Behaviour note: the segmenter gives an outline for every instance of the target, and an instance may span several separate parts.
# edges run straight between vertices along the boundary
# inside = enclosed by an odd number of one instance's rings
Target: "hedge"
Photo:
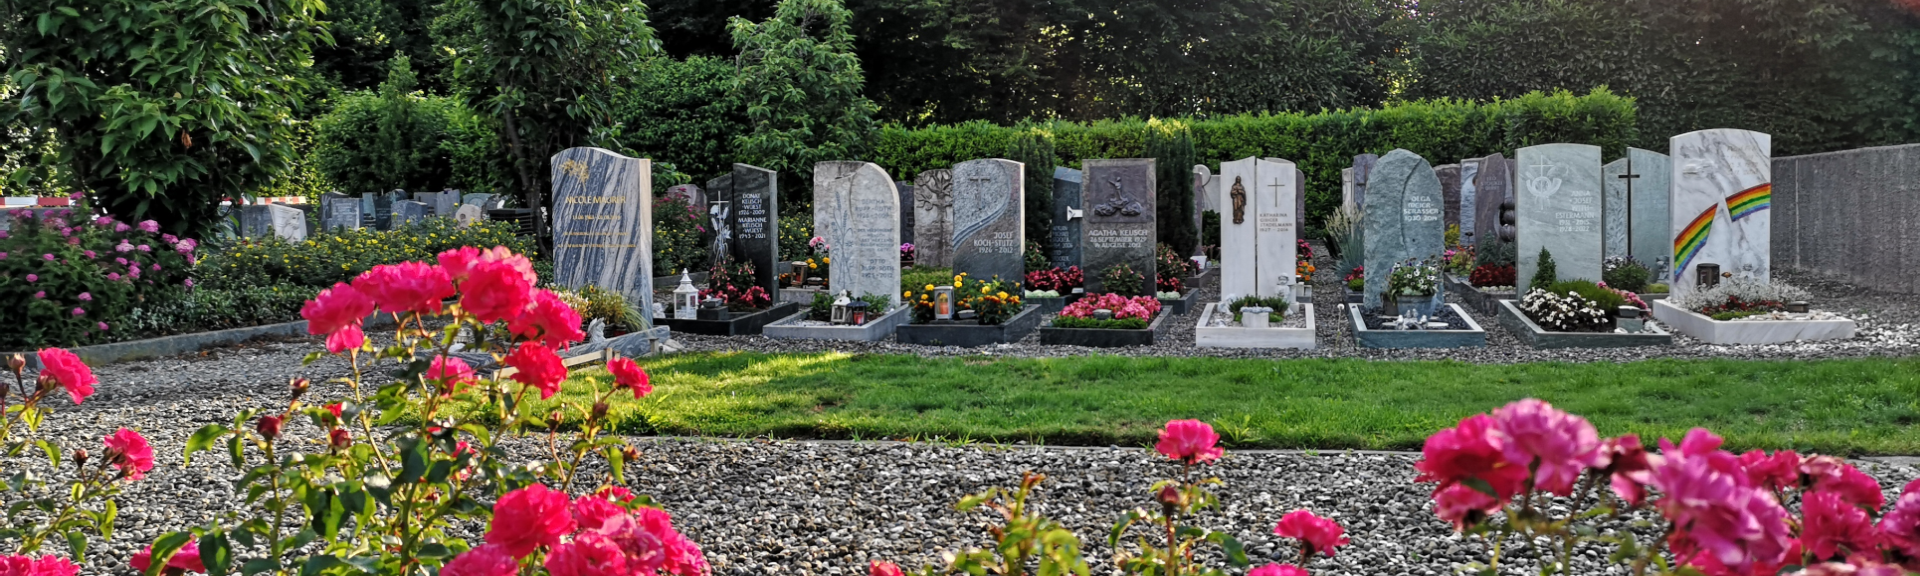
[[[1635,101],[1600,88],[1585,95],[1534,92],[1515,99],[1481,103],[1449,99],[1410,102],[1376,110],[1354,109],[1305,114],[1295,113],[1244,115],[1180,121],[1190,134],[1195,157],[1218,173],[1220,162],[1253,156],[1286,158],[1306,172],[1308,227],[1315,229],[1340,204],[1341,173],[1359,153],[1383,154],[1400,147],[1416,153],[1439,165],[1498,152],[1511,157],[1515,149],[1532,145],[1563,142],[1599,145],[1608,159],[1623,156],[1627,145],[1638,137]],[[1088,123],[1054,122],[1033,126],[1005,127],[979,122],[921,128],[886,126],[875,133],[869,159],[901,179],[910,180],[918,173],[977,158],[1003,157],[1023,131],[1051,140],[1055,165],[1078,168],[1082,159],[1144,157],[1150,120],[1124,119]],[[1178,166],[1169,172],[1186,173],[1192,166]],[[1190,185],[1190,178],[1180,178],[1180,185]]]

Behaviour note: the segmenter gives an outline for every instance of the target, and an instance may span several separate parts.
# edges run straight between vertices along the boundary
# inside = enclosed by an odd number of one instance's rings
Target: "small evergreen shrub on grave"
[[[1517,262],[1517,246],[1512,242],[1508,242],[1495,239],[1486,239],[1474,246],[1475,267],[1488,265],[1501,266],[1515,266]]]
[[[1476,287],[1485,288],[1501,287],[1512,288],[1516,286],[1517,270],[1515,266],[1507,265],[1481,264],[1470,273],[1469,280],[1470,284]]]
[[[240,239],[225,247],[210,252],[195,272],[207,286],[221,288],[276,286],[300,286],[323,288],[352,279],[378,265],[431,260],[440,252],[463,247],[489,248],[503,246],[516,253],[531,253],[534,248],[533,239],[514,235],[515,226],[508,222],[477,222],[463,230],[450,218],[426,218],[389,231],[353,230],[315,236],[298,243],[290,243],[274,238]],[[550,267],[545,267],[543,278],[550,278]]]
[[[1444,233],[1444,245],[1449,249],[1455,249],[1461,247],[1461,230],[1459,224],[1448,224]]]
[[[1646,289],[1648,282],[1652,276],[1652,271],[1647,267],[1631,257],[1611,257],[1604,260],[1602,278],[1607,286],[1630,292],[1639,293]]]
[[[1145,279],[1143,275],[1133,270],[1127,264],[1118,264],[1108,268],[1101,273],[1102,288],[1107,292],[1125,295],[1140,295]]]
[[[653,235],[653,275],[658,276],[676,275],[683,271],[699,270],[706,266],[709,255],[707,248],[712,235],[705,225],[708,215],[691,206],[691,199],[684,194],[677,193],[657,198],[653,207],[654,230]]]
[[[1241,297],[1228,305],[1229,310],[1232,314],[1235,322],[1241,322],[1241,310],[1246,307],[1265,307],[1273,310],[1269,315],[1269,321],[1276,325],[1284,320],[1286,312],[1292,303],[1288,298],[1281,296],[1274,297]]]
[[[1530,281],[1528,287],[1529,291],[1547,289],[1557,281],[1557,268],[1548,249],[1542,248],[1539,255],[1535,272]]]
[[[837,298],[823,291],[814,294],[809,305],[809,319],[817,321],[831,321],[831,312],[833,303]]]
[[[11,232],[0,232],[0,303],[0,327],[0,350],[52,345],[73,346],[133,338],[120,324],[134,307],[162,302],[170,292],[194,286],[192,264],[199,255],[197,241],[159,233],[159,225],[151,220],[129,225],[109,217],[89,218],[90,207],[84,204],[72,210],[29,211],[15,210],[2,217],[11,218]]]

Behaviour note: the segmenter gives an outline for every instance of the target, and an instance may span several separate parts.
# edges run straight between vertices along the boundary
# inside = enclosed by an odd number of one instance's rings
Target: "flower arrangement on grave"
[[[1389,276],[1388,293],[1401,296],[1431,296],[1439,290],[1439,274],[1437,266],[1429,259],[1424,261],[1416,259],[1410,259],[1404,262],[1396,263]]]
[[[653,236],[654,276],[677,275],[680,270],[698,270],[707,265],[711,235],[706,226],[707,214],[692,205],[691,199],[684,191],[673,191],[655,201],[653,208],[654,220]]]
[[[9,304],[0,308],[0,342],[0,349],[16,349],[47,345],[79,345],[112,340],[124,319],[138,304],[176,295],[194,286],[195,280],[188,276],[199,257],[197,240],[160,233],[158,224],[151,220],[134,223],[120,222],[111,217],[87,218],[88,207],[83,203],[74,209],[41,211],[15,210],[2,217],[11,218],[10,231],[0,231],[0,300]]]
[[[1084,286],[1084,274],[1078,266],[1073,266],[1063,269],[1058,267],[1026,273],[1025,286],[1030,291],[1039,291],[1052,292],[1056,295],[1068,293],[1075,288],[1080,288]]]
[[[1470,285],[1481,288],[1502,288],[1511,289],[1516,285],[1517,277],[1517,267],[1510,265],[1483,264],[1478,266],[1468,275]]]
[[[1147,296],[1129,297],[1111,293],[1088,297],[1067,305],[1054,320],[1053,326],[1063,328],[1136,329],[1144,329],[1162,308],[1158,298]],[[1111,311],[1111,319],[1102,320],[1096,317],[1099,310]]]
[[[0,531],[19,544],[13,556],[0,556],[0,573],[34,576],[74,576],[80,568],[71,559],[42,553],[45,545],[54,540],[78,558],[89,546],[89,534],[106,539],[113,527],[122,489],[143,479],[154,466],[154,454],[145,436],[124,426],[104,437],[93,453],[84,448],[71,451],[39,436],[41,426],[57,414],[48,406],[63,394],[77,406],[93,395],[98,379],[79,357],[61,348],[44,348],[35,353],[43,368],[30,380],[24,370],[28,360],[16,354],[6,361],[6,375],[0,375],[0,450],[17,457],[20,467],[8,470],[11,511],[0,518]],[[48,478],[56,476],[63,462],[71,462],[75,470],[71,482],[58,486]],[[28,508],[40,511],[33,515],[21,513]]]
[[[904,268],[912,267],[914,265],[916,249],[912,243],[903,243],[900,248],[900,256],[901,266]]]
[[[1612,287],[1607,282],[1603,281],[1596,284],[1599,288],[1604,288],[1621,298],[1625,303],[1625,305],[1630,305],[1643,310],[1648,310],[1649,306],[1645,302],[1636,292],[1622,290]]]
[[[1652,278],[1653,272],[1646,266],[1630,256],[1607,257],[1603,262],[1602,278],[1606,284],[1625,291],[1637,293],[1644,291]]]
[[[1788,302],[1810,300],[1812,295],[1805,290],[1777,280],[1766,283],[1753,279],[1741,277],[1729,277],[1713,287],[1672,298],[1668,302],[1675,306],[1721,320],[1731,320],[1744,317],[1784,311]]]
[[[1607,311],[1594,301],[1572,292],[1562,293],[1551,292],[1545,289],[1534,289],[1523,298],[1519,306],[1520,310],[1545,330],[1555,332],[1600,331],[1607,329],[1610,325]]]
[[[830,266],[831,262],[830,255],[831,250],[830,246],[823,238],[815,236],[808,243],[811,253],[806,260],[809,278],[819,278],[821,286],[830,287]]]
[[[1282,295],[1273,297],[1242,297],[1228,304],[1228,309],[1232,314],[1235,322],[1240,322],[1242,309],[1248,307],[1264,307],[1273,310],[1269,314],[1269,320],[1273,325],[1277,325],[1284,320],[1287,310],[1292,304],[1290,300]]]
[[[703,301],[709,298],[717,298],[723,301],[730,310],[737,312],[764,309],[771,305],[771,297],[763,286],[756,285],[755,270],[752,263],[735,261],[732,256],[728,255],[709,269],[708,286],[700,291],[699,296]]]
[[[1023,248],[1024,272],[1032,272],[1048,268],[1050,264],[1043,248],[1037,241],[1028,240]]]
[[[1348,274],[1343,279],[1347,289],[1353,292],[1359,292],[1364,290],[1365,273],[1364,266],[1356,266],[1350,270]]]
[[[1143,275],[1134,271],[1128,264],[1117,264],[1106,269],[1101,273],[1102,286],[1107,292],[1131,295],[1140,294],[1145,279]]]
[[[1469,276],[1475,268],[1476,256],[1476,249],[1473,245],[1459,248],[1447,250],[1445,256],[1445,268],[1448,273],[1457,277]]]
[[[296,378],[284,403],[241,411],[229,424],[207,424],[186,439],[186,460],[219,445],[236,470],[236,492],[248,493],[251,506],[221,513],[204,525],[162,534],[133,558],[133,568],[150,574],[195,572],[428,573],[456,576],[524,574],[558,576],[597,573],[595,566],[620,566],[623,574],[702,576],[711,574],[699,546],[674,529],[671,517],[650,500],[627,491],[626,463],[638,456],[620,437],[605,435],[607,403],[615,394],[643,397],[653,391],[646,371],[630,359],[614,358],[604,365],[608,376],[580,381],[592,405],[562,405],[585,416],[577,431],[561,434],[562,411],[532,415],[528,397],[552,398],[569,379],[568,368],[555,351],[581,340],[580,316],[550,291],[536,289],[531,261],[506,249],[463,248],[442,253],[437,261],[383,265],[322,292],[301,311],[313,333],[326,336],[325,348],[305,360],[348,363],[341,398],[309,398],[310,382]],[[137,477],[153,465],[145,443],[118,435],[107,446],[108,476]],[[462,352],[488,354],[514,372],[504,377],[476,371],[452,351],[460,334],[481,335]],[[547,435],[547,458],[515,464],[503,443],[528,434]],[[377,346],[363,334],[362,320],[375,310],[396,317],[392,340]],[[317,437],[303,438],[285,424],[289,418],[309,419],[319,427]],[[470,540],[456,535],[455,526],[486,526],[483,537]],[[450,409],[455,403],[480,407],[474,415]],[[394,420],[403,411],[416,417]]]
[[[1166,292],[1179,293],[1184,290],[1183,279],[1194,275],[1196,264],[1191,260],[1182,257],[1167,244],[1157,244],[1156,255],[1156,288],[1158,292]]]
[[[1492,551],[1488,563],[1466,566],[1466,572],[1490,571],[1501,562],[1501,542],[1532,541],[1553,557],[1540,559],[1543,565],[1567,566],[1574,551],[1584,546],[1612,546],[1611,558],[1633,574],[1784,574],[1804,566],[1803,576],[1898,576],[1920,559],[1920,482],[1907,484],[1890,507],[1877,480],[1835,456],[1802,456],[1792,451],[1732,453],[1721,449],[1722,439],[1703,428],[1690,429],[1678,443],[1662,438],[1655,453],[1633,434],[1601,439],[1592,423],[1538,400],[1526,398],[1485,414],[1471,416],[1427,438],[1415,481],[1433,484],[1434,513],[1467,536],[1484,540]],[[1600,528],[1599,523],[1641,509],[1654,516],[1661,538],[1646,541]]]
[[[973,310],[980,325],[987,326],[1003,324],[1022,309],[1022,296],[1015,294],[1009,294],[1008,289],[1018,289],[1003,280],[979,281],[968,282],[965,273],[955,277],[955,310]]]
[[[1312,282],[1313,273],[1318,270],[1309,260],[1297,260],[1296,267],[1296,281],[1304,284]]]
[[[808,319],[823,322],[831,321],[832,310],[836,297],[825,292],[814,293],[808,309]],[[870,312],[868,319],[869,323],[887,313],[891,304],[889,296],[884,295],[865,294],[855,299],[866,303]]]
[[[1296,239],[1296,260],[1311,260],[1314,256],[1314,251],[1309,242],[1305,239]]]

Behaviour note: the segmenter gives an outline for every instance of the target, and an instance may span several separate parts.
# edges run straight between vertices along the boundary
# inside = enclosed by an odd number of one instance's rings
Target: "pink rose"
[[[32,296],[36,299],[45,299],[45,291],[38,291]]]
[[[67,559],[49,555],[33,558],[17,555],[0,557],[0,575],[11,576],[76,576],[80,567]]]
[[[578,313],[549,291],[539,290],[534,293],[532,304],[508,321],[509,331],[516,336],[540,342],[549,347],[562,347],[585,338],[580,328],[582,320]]]
[[[557,545],[545,559],[544,566],[551,576],[619,576],[628,574],[628,560],[618,545],[605,535],[595,532],[585,532],[567,543]]]
[[[129,226],[123,223],[119,223],[114,226],[115,232],[120,233],[124,233],[131,229]]]
[[[108,323],[104,322],[99,322],[97,325],[98,329],[102,331],[108,331],[109,327]]]
[[[40,278],[35,274],[26,274],[25,278],[27,282],[32,283],[36,282]]]
[[[568,373],[561,359],[549,348],[537,342],[524,342],[503,360],[505,364],[517,369],[512,378],[516,381],[539,389],[543,400],[550,398],[559,391]]]
[[[414,313],[440,313],[443,301],[456,293],[446,271],[438,267],[418,262],[406,262],[399,264],[377,266],[354,279],[352,285],[375,302],[382,311],[395,314]]]
[[[145,473],[153,468],[153,451],[145,438],[136,432],[125,428],[121,428],[104,439],[107,450],[106,454],[112,466],[119,469],[124,476],[131,480],[143,479]]]
[[[476,380],[475,371],[465,362],[460,358],[445,356],[435,356],[425,376],[430,381],[438,383],[444,394],[453,394]]]
[[[1526,466],[1514,466],[1504,455],[1505,444],[1509,441],[1505,434],[1499,431],[1492,417],[1480,414],[1463,419],[1456,428],[1443,430],[1427,438],[1423,450],[1423,459],[1415,464],[1418,482],[1439,482],[1435,495],[1459,483],[1474,479],[1486,482],[1493,490],[1497,506],[1521,491],[1529,474]]]
[[[487,543],[502,546],[505,552],[517,558],[524,558],[539,547],[557,545],[562,536],[574,531],[575,525],[569,513],[569,503],[566,495],[540,484],[534,484],[502,496],[494,506],[494,516],[485,537]]]
[[[1585,419],[1557,410],[1547,403],[1536,399],[1524,399],[1498,409],[1492,415],[1509,441],[1503,444],[1504,454],[1510,463],[1524,469],[1537,462],[1536,488],[1562,496],[1571,495],[1574,483],[1586,469],[1605,465],[1604,456],[1595,428]]]
[[[1247,576],[1310,576],[1308,572],[1296,566],[1270,563],[1266,565],[1252,570],[1248,572]]]
[[[48,261],[52,261],[56,260],[55,255],[48,253],[43,255],[43,260]]]
[[[1740,461],[1753,485],[1775,489],[1784,489],[1798,484],[1800,459],[1797,453],[1789,450],[1779,451],[1770,456],[1763,451],[1755,450],[1742,455]]]
[[[136,247],[139,251],[144,252],[151,252],[151,247],[147,244],[141,244]]]
[[[155,233],[159,230],[159,226],[157,222],[153,220],[145,220],[138,223],[138,227],[141,231],[149,233]]]
[[[1188,465],[1216,460],[1223,455],[1223,450],[1216,445],[1219,437],[1210,426],[1198,420],[1176,420],[1168,422],[1160,433],[1158,442],[1155,447],[1156,451],[1172,459],[1179,460]]]
[[[459,288],[462,293],[460,303],[462,308],[483,323],[491,323],[516,316],[529,306],[533,299],[532,284],[509,263],[500,261],[482,261],[472,264],[465,279],[460,282]]]
[[[1455,483],[1435,492],[1432,497],[1435,503],[1435,512],[1438,517],[1453,524],[1457,530],[1462,530],[1479,524],[1492,514],[1500,510],[1501,502],[1490,496],[1462,483]]]
[[[195,539],[190,538],[188,542],[176,551],[167,559],[166,568],[192,572],[205,573],[206,570]],[[148,546],[133,556],[130,562],[131,566],[139,571],[144,572],[151,566],[152,547]]]
[[[631,389],[635,399],[639,399],[650,393],[653,389],[650,385],[650,378],[643,368],[630,359],[622,357],[610,360],[608,364],[608,370],[615,378],[615,387]]]
[[[1723,440],[1702,429],[1697,428],[1689,432],[1678,448],[1665,439],[1661,440],[1663,461],[1653,469],[1652,484],[1665,495],[1658,503],[1662,516],[1687,529],[1676,536],[1677,542],[1673,548],[1677,557],[1693,557],[1696,551],[1704,553],[1723,565],[1742,572],[1755,565],[1765,566],[1777,563],[1785,556],[1793,539],[1786,522],[1787,513],[1767,491],[1752,486],[1737,457],[1718,449]]]
[[[1275,535],[1300,540],[1306,556],[1318,553],[1331,557],[1335,557],[1335,548],[1349,544],[1349,539],[1344,536],[1344,529],[1335,521],[1317,516],[1306,510],[1297,510],[1284,516],[1273,531]]]
[[[1881,541],[1891,550],[1910,558],[1920,558],[1920,490],[1909,489],[1903,493],[1892,508],[1880,521],[1877,528]]]
[[[870,561],[869,576],[903,576],[903,572],[899,566],[890,562]]]
[[[1637,435],[1629,434],[1617,438],[1609,439],[1604,449],[1609,462],[1606,471],[1611,474],[1610,486],[1617,496],[1631,506],[1638,506],[1644,503],[1646,495],[1645,485],[1651,481],[1651,463],[1650,457],[1642,445]]]
[[[1879,539],[1871,520],[1865,511],[1832,493],[1812,492],[1804,496],[1802,506],[1803,518],[1801,536],[1802,546],[1818,560],[1842,559],[1857,553],[1872,553]]]
[[[357,334],[366,317],[373,312],[375,305],[373,300],[352,285],[345,283],[336,283],[333,287],[322,291],[313,299],[306,302],[301,309],[301,316],[309,322],[308,333],[316,335],[324,334],[332,335],[351,328]],[[341,343],[346,346],[341,350],[359,347],[361,338],[347,337]],[[336,354],[340,352],[329,345],[330,350]]]
[[[58,348],[47,348],[39,351],[37,355],[42,364],[41,377],[51,379],[67,391],[74,404],[78,405],[95,392],[93,386],[99,382],[87,365],[76,355],[66,350]]]
[[[1800,469],[1812,484],[1812,491],[1833,493],[1848,503],[1878,512],[1885,503],[1885,498],[1876,480],[1841,460],[1830,456],[1818,456],[1805,460]]]
[[[489,543],[460,554],[440,569],[440,576],[515,576],[518,572],[519,567],[517,559],[498,544]]]
[[[596,529],[604,525],[607,520],[628,514],[625,509],[613,503],[606,498],[597,495],[579,498],[572,503],[572,513],[576,523],[581,529],[589,530]]]
[[[129,243],[123,240],[121,243],[115,246],[115,250],[118,252],[123,253],[129,252],[133,250],[133,246]]]

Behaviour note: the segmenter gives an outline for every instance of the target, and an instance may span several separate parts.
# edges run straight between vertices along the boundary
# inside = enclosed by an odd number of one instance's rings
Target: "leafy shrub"
[[[1142,285],[1145,280],[1143,275],[1133,270],[1127,264],[1118,264],[1108,268],[1101,273],[1101,279],[1102,287],[1106,292],[1127,295],[1141,295]]]
[[[903,298],[913,298],[911,292],[931,292],[934,287],[949,285],[955,276],[950,268],[943,268],[915,266],[902,271],[902,286]]]
[[[431,261],[440,252],[461,247],[491,248],[502,245],[518,253],[532,252],[534,245],[530,238],[516,236],[514,223],[479,221],[462,229],[451,218],[425,218],[388,231],[365,229],[315,236],[296,244],[275,238],[243,239],[210,254],[195,271],[208,286],[219,288],[282,286],[330,287],[335,283],[348,281],[378,265],[414,261]]]
[[[75,210],[11,211],[11,232],[0,232],[0,303],[0,326],[0,349],[89,344],[130,337],[119,325],[133,307],[159,299],[166,291],[191,285],[190,264],[197,255],[195,241],[158,233],[158,224],[148,220],[132,226],[107,217],[88,219],[85,206]]]
[[[1535,272],[1531,278],[1528,287],[1529,291],[1534,290],[1546,289],[1558,280],[1556,265],[1550,253],[1546,248],[1541,248]]]
[[[655,276],[675,275],[684,270],[698,270],[705,266],[709,257],[708,245],[711,235],[705,224],[707,215],[691,205],[691,199],[684,194],[673,194],[656,199],[653,208],[653,260]]]
[[[731,172],[735,139],[753,129],[744,109],[731,94],[736,68],[730,59],[693,56],[680,60],[662,56],[651,56],[634,63],[633,74],[624,77],[616,86],[612,104],[616,120],[622,124],[621,142],[643,157],[673,164],[679,171],[702,177]]]
[[[1489,265],[1498,266],[1515,266],[1517,262],[1517,246],[1512,242],[1501,241],[1497,239],[1484,239],[1474,246],[1476,267]]]
[[[1447,272],[1455,276],[1468,276],[1474,268],[1475,256],[1475,249],[1471,246],[1454,249],[1448,249],[1445,253],[1445,264]]]
[[[771,296],[764,287],[757,284],[755,278],[756,272],[752,262],[737,261],[729,254],[720,262],[713,265],[708,271],[709,275],[706,288],[700,291],[699,296],[702,300],[709,298],[718,298],[725,302],[729,309],[738,312],[763,309],[771,305]]]
[[[603,320],[608,327],[629,330],[637,330],[643,326],[644,313],[650,315],[652,311],[641,311],[634,307],[622,294],[593,285],[587,285],[578,290],[552,290],[557,297],[580,314],[584,323],[589,323],[595,319]]]
[[[1507,265],[1481,264],[1473,270],[1469,277],[1469,282],[1476,287],[1515,287],[1517,279],[1517,270],[1515,266]]]
[[[430,191],[457,189],[468,191],[492,191],[497,180],[492,170],[493,156],[501,149],[484,119],[467,109],[459,98],[425,95],[414,92],[415,80],[404,55],[390,64],[389,77],[377,93],[355,92],[339,96],[330,112],[316,118],[313,157],[316,168],[342,190],[358,192],[381,192],[389,190]]]
[[[317,288],[296,286],[276,286],[227,289],[174,287],[151,296],[131,309],[118,324],[120,334],[136,338],[147,338],[178,334],[185,334],[297,321],[302,304],[318,292]]]
[[[1192,260],[1180,257],[1168,244],[1157,244],[1156,257],[1156,272],[1157,276],[1156,287],[1159,292],[1182,292],[1184,288],[1183,283],[1183,278],[1194,275],[1194,269],[1196,265]]]
[[[1033,272],[1046,269],[1050,267],[1050,263],[1041,244],[1034,241],[1028,241],[1023,251],[1023,258],[1026,272]]]
[[[802,261],[815,254],[809,243],[814,237],[812,232],[813,226],[811,209],[803,206],[790,211],[784,205],[779,216],[778,229],[778,245],[780,257],[788,261]]]
[[[1644,265],[1631,257],[1609,257],[1604,261],[1602,279],[1608,286],[1622,290],[1638,293],[1644,290],[1652,276],[1652,271]]]
[[[831,311],[833,303],[837,298],[824,291],[813,294],[809,307],[809,319],[817,321],[829,321],[831,318]]]
[[[1599,331],[1610,325],[1607,309],[1577,293],[1558,293],[1542,289],[1534,289],[1522,299],[1519,308],[1544,330],[1558,332],[1587,331]]]
[[[1459,224],[1448,224],[1444,232],[1444,246],[1451,249],[1460,247],[1461,233]]]
[[[1627,299],[1616,291],[1587,280],[1572,280],[1552,283],[1545,290],[1555,294],[1571,294],[1578,295],[1600,307],[1609,316],[1614,315],[1620,307],[1628,303]]]
[[[1668,302],[1674,306],[1708,315],[1720,311],[1754,309],[1783,310],[1786,302],[1811,299],[1811,294],[1805,290],[1779,281],[1764,283],[1751,279],[1737,277],[1726,279],[1711,288],[1673,297]]]

